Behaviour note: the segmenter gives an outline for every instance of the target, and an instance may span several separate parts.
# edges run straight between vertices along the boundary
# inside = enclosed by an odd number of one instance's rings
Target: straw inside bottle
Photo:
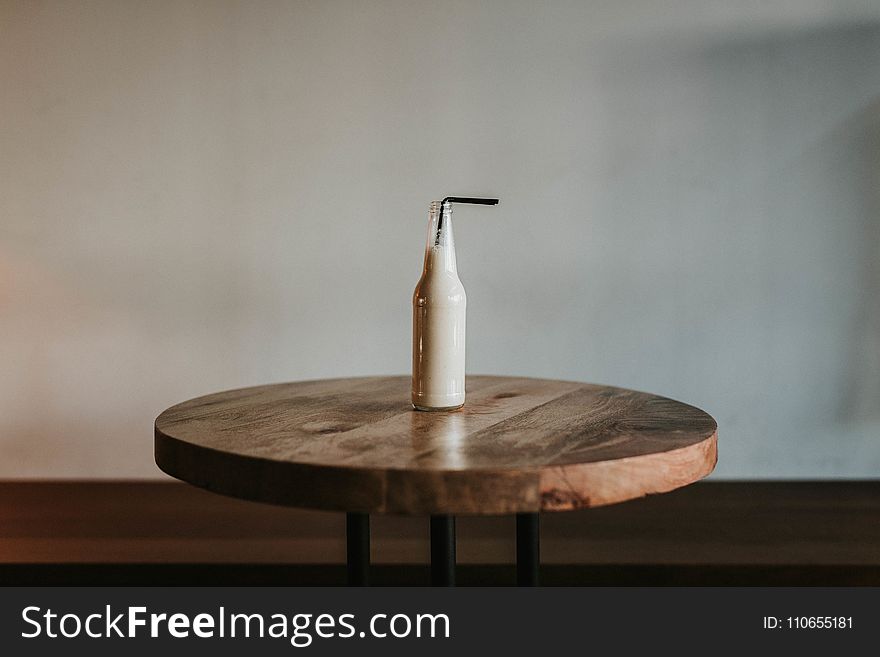
[[[439,241],[439,235],[443,225],[443,216],[445,208],[452,203],[460,203],[484,205],[495,205],[499,203],[499,199],[495,198],[458,197],[456,196],[446,196],[440,203],[439,215],[437,231],[437,238]]]

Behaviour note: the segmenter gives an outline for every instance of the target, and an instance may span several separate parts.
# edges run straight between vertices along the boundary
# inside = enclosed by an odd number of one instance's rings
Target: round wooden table
[[[698,408],[660,396],[618,388],[568,381],[489,376],[468,376],[466,406],[453,412],[422,412],[411,409],[409,377],[393,376],[319,380],[261,386],[221,392],[183,402],[164,411],[155,421],[155,460],[162,471],[198,487],[239,498],[290,506],[346,511],[349,584],[366,584],[369,570],[369,513],[431,515],[432,582],[453,585],[455,565],[454,515],[459,514],[517,514],[517,579],[520,584],[537,584],[539,557],[539,511],[561,511],[610,504],[687,485],[709,474],[717,461],[717,426],[712,417]]]

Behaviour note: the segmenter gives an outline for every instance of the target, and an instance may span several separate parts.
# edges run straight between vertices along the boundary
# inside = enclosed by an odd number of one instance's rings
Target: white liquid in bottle
[[[434,200],[431,208],[423,274],[416,287],[413,298],[413,348],[412,403],[417,410],[448,410],[461,407],[465,400],[465,349],[466,293],[457,273],[455,250],[451,219],[451,207]]]

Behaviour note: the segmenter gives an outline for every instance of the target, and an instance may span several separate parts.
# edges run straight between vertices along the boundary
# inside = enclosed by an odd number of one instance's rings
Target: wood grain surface
[[[513,377],[469,376],[466,406],[454,412],[428,413],[414,411],[409,404],[409,377],[372,377],[310,381],[255,387],[218,393],[186,401],[163,412],[154,423],[156,464],[168,474],[200,487],[239,498],[307,508],[413,515],[445,513],[486,514],[563,510],[605,505],[681,487],[707,475],[716,463],[717,424],[708,414],[694,407],[656,395],[584,383]]]

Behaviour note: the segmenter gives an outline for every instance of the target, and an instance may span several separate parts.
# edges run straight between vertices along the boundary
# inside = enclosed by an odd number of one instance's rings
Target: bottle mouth
[[[430,202],[429,211],[433,214],[438,214],[444,209],[447,213],[451,213],[452,209],[451,204],[447,202],[445,204],[445,209],[444,206],[444,201],[436,200]]]

